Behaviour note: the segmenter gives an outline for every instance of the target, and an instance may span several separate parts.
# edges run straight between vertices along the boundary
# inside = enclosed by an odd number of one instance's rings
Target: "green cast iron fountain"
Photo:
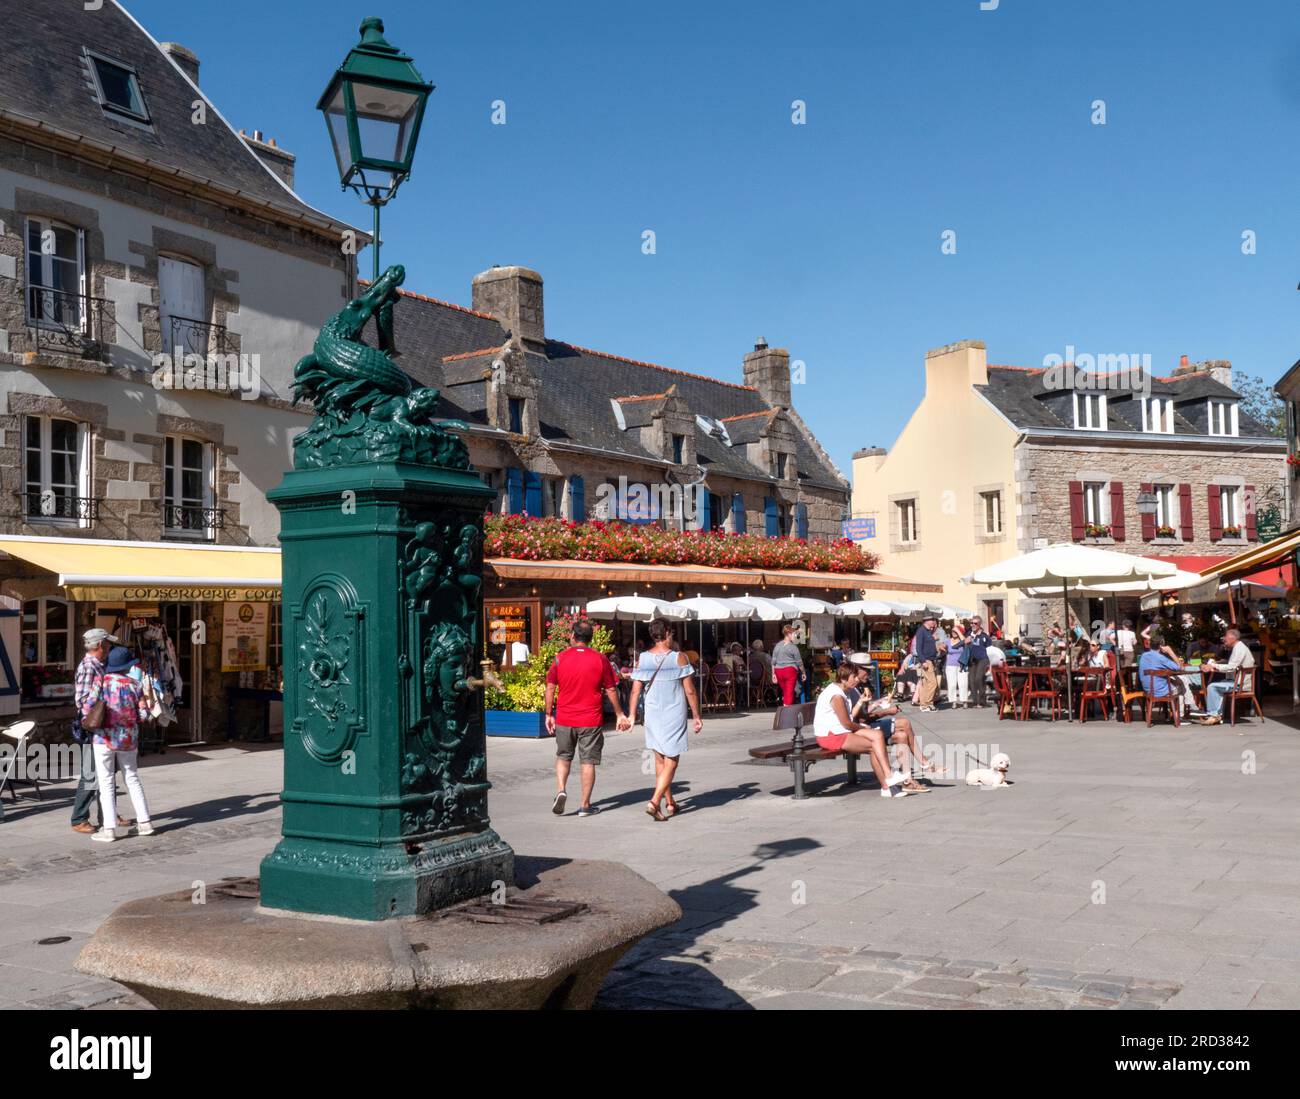
[[[294,440],[294,468],[269,496],[281,511],[285,672],[285,777],[282,840],[261,866],[261,901],[266,908],[376,920],[421,914],[513,883],[513,852],[489,824],[481,682],[470,673],[480,647],[483,512],[492,494],[470,467],[465,443],[433,419],[439,391],[414,384],[391,360],[393,311],[405,270],[396,265],[323,326],[312,351],[295,371],[295,398],[313,401],[315,422]],[[377,347],[361,342],[373,317]]]

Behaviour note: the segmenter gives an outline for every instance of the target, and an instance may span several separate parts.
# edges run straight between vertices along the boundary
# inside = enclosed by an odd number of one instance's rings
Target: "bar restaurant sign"
[[[264,603],[239,601],[224,603],[221,647],[223,672],[266,670],[267,662],[268,606]]]

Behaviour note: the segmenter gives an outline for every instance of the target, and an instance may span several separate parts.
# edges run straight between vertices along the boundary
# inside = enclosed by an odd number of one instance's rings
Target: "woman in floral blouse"
[[[137,768],[139,722],[149,716],[140,681],[130,676],[136,662],[133,651],[119,645],[111,650],[106,661],[104,674],[97,680],[81,705],[81,713],[84,720],[102,699],[105,704],[101,727],[93,731],[93,747],[101,804],[101,822],[117,821],[116,800],[116,768],[121,767],[127,789],[136,813],[136,829],[139,836],[154,835],[147,804]],[[117,828],[102,827],[91,838],[96,841],[111,842],[117,838]]]

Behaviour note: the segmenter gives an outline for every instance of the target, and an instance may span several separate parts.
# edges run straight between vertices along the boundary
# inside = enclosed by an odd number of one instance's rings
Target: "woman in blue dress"
[[[632,674],[633,684],[628,713],[635,716],[641,693],[645,694],[644,724],[647,748],[655,753],[656,784],[652,798],[646,807],[646,813],[658,822],[678,813],[678,806],[671,793],[671,787],[680,755],[688,749],[687,721],[689,712],[693,721],[693,731],[698,734],[702,728],[698,698],[693,677],[694,670],[686,655],[672,648],[672,629],[664,620],[656,619],[649,624],[648,633],[654,645],[642,654]],[[660,804],[666,800],[666,814]]]

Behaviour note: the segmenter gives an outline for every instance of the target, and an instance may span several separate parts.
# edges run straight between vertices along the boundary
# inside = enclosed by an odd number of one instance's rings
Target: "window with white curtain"
[[[1239,432],[1239,409],[1236,402],[1221,400],[1208,400],[1208,433],[1212,435],[1227,436],[1237,436]]]
[[[1093,430],[1107,430],[1107,400],[1105,394],[1097,394],[1075,391],[1073,395],[1074,403],[1074,425],[1076,429]]]
[[[1171,398],[1149,398],[1143,402],[1143,431],[1151,433],[1174,433],[1174,403]]]
[[[93,518],[93,510],[88,499],[90,491],[89,425],[53,416],[29,415],[24,417],[24,466],[25,516],[31,521],[89,526]]]

